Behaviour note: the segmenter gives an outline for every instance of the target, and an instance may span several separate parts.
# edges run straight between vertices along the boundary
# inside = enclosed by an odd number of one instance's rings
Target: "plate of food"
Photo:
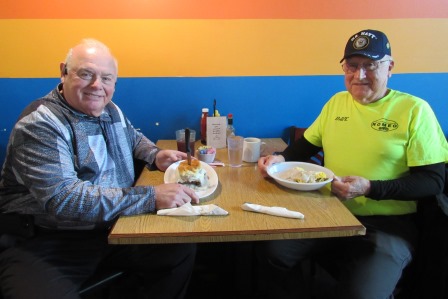
[[[334,174],[332,171],[322,166],[315,164],[303,162],[283,162],[274,164],[268,167],[267,171],[268,175],[281,185],[295,190],[308,191],[317,190],[333,180]]]
[[[214,169],[206,163],[193,158],[189,166],[187,160],[178,161],[169,166],[164,175],[164,183],[179,183],[187,186],[194,190],[200,199],[211,195],[216,189],[218,185],[218,176]]]

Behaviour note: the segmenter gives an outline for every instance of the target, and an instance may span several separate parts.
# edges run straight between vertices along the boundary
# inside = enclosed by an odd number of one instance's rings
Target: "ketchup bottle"
[[[202,108],[201,125],[201,143],[205,145],[207,144],[206,132],[207,130],[207,119],[209,111],[209,109],[207,108]]]

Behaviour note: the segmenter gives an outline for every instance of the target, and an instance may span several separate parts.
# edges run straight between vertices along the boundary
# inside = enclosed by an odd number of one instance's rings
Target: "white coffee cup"
[[[260,157],[261,148],[265,143],[261,141],[261,139],[253,137],[247,137],[249,138],[244,138],[243,149],[243,161],[248,162],[257,162]]]

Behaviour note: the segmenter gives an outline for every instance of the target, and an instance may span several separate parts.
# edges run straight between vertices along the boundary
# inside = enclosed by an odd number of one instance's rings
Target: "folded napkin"
[[[224,167],[225,165],[224,163],[216,161],[213,162],[207,164],[211,165],[209,166],[215,167],[220,166]]]
[[[178,216],[188,216],[209,215],[228,215],[227,211],[214,204],[204,205],[192,206],[191,203],[187,203],[179,207],[167,209],[162,209],[157,211],[157,215]]]
[[[241,207],[242,207],[242,209],[247,211],[263,213],[276,216],[285,217],[291,218],[304,219],[304,215],[302,213],[295,211],[291,211],[283,207],[269,207],[256,204],[246,203],[244,203]]]

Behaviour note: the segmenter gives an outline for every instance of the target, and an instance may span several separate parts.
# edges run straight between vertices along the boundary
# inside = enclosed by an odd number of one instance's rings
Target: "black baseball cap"
[[[386,55],[391,55],[391,49],[390,44],[387,37],[383,32],[375,30],[367,29],[368,30],[363,30],[351,36],[346,45],[344,55],[340,62],[349,57],[357,55],[361,55],[369,58],[373,60],[378,60],[382,59]]]

